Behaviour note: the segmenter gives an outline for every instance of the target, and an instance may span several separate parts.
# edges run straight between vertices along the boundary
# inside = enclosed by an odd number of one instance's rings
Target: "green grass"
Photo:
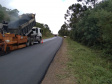
[[[70,59],[68,65],[68,70],[69,68],[71,72],[75,77],[77,81],[77,84],[112,84],[112,72],[111,65],[112,67],[112,62],[107,61],[107,59],[102,58],[103,56],[102,51],[98,50],[94,50],[80,44],[67,38],[68,47],[68,51],[69,59]]]
[[[48,36],[44,36],[41,38],[45,39],[54,37],[54,35],[50,35]]]

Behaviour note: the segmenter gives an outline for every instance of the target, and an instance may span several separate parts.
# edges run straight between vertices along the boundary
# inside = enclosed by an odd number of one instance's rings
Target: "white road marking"
[[[52,37],[54,38],[44,39],[43,42],[46,42],[54,39],[58,37]]]
[[[54,39],[58,37],[53,37],[48,39],[43,39],[43,43]],[[39,42],[35,42],[33,43],[37,43]]]

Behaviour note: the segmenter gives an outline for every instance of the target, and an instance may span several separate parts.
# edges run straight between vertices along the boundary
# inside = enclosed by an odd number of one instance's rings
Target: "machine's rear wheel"
[[[1,56],[5,55],[5,51],[1,51],[3,52],[0,52],[0,56]]]
[[[10,47],[7,47],[6,49],[6,53],[10,53]]]

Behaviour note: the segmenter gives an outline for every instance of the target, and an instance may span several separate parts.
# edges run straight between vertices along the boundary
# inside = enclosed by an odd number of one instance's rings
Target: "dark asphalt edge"
[[[63,37],[60,45],[53,57],[51,61],[45,71],[43,76],[39,82],[36,84],[41,84],[41,83],[43,80],[49,68],[55,57],[57,53],[62,46],[63,42]]]

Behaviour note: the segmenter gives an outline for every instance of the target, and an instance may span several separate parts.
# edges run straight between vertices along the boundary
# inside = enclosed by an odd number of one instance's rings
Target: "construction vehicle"
[[[36,42],[41,43],[42,36],[41,32],[42,32],[41,28],[34,27],[36,24],[35,18],[35,14],[23,14],[18,20],[11,22],[8,24],[4,21],[3,23],[0,23],[0,55],[4,54],[5,53],[9,53],[11,51],[21,48],[28,46],[33,45],[35,41]]]

